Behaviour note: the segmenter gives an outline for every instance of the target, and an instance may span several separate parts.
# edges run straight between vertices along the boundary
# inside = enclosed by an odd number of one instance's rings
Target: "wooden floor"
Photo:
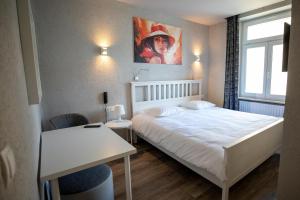
[[[138,153],[131,157],[131,165],[133,196],[133,200],[217,200],[221,199],[221,189],[200,176],[173,159],[143,141],[137,146],[138,150]],[[274,155],[260,166],[239,182],[230,189],[230,200],[274,200],[277,183],[279,160],[279,155]],[[114,177],[115,200],[125,200],[124,169],[123,161],[120,160],[110,163],[112,168]]]

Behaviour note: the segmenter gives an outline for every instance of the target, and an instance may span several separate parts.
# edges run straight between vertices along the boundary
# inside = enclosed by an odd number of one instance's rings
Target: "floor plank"
[[[138,149],[138,153],[131,157],[131,170],[132,176],[133,198],[135,200],[214,200],[221,199],[221,189],[202,177],[165,154],[145,142],[139,142]],[[275,200],[277,183],[279,160],[279,155],[275,154],[243,179],[233,186],[230,190],[230,200]],[[114,179],[115,200],[121,200],[125,199],[125,194],[124,167],[123,160],[119,160],[108,164],[112,167]]]

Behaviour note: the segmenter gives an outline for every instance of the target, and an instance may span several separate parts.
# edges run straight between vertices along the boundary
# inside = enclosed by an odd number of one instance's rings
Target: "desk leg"
[[[125,175],[125,179],[126,191],[126,199],[128,200],[132,200],[132,195],[131,180],[130,163],[130,156],[125,156],[127,157],[124,157]]]
[[[55,200],[60,200],[60,193],[59,188],[58,179],[53,179],[55,180],[50,180],[51,188],[52,193],[51,193],[52,195],[52,199]]]

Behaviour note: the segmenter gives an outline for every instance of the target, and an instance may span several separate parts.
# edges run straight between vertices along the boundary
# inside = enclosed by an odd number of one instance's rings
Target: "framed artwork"
[[[182,32],[180,28],[156,22],[145,19],[138,17],[133,17],[134,39],[134,62],[139,63],[164,64],[182,65]]]

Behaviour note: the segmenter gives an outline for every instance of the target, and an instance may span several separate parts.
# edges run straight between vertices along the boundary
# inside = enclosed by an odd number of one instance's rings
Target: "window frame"
[[[264,44],[266,43],[257,43],[253,44],[249,44],[243,48],[242,57],[243,68],[241,70],[241,76],[240,83],[241,89],[240,93],[242,97],[248,97],[252,98],[263,99],[264,98],[265,90],[265,85],[266,81],[265,74],[263,80],[263,89],[262,94],[254,93],[246,93],[245,91],[246,87],[246,69],[247,51],[248,49],[260,47],[265,47],[265,51],[264,68],[264,75],[265,73],[266,75],[266,69],[267,53],[267,45]]]
[[[240,29],[243,31],[240,31],[240,57],[239,90],[239,99],[249,99],[258,101],[284,103],[286,95],[271,95],[271,82],[272,66],[273,46],[276,45],[283,44],[283,35],[280,35],[263,38],[255,39],[251,40],[247,40],[247,33],[248,27],[254,25],[284,18],[291,17],[291,11],[285,11],[265,16],[253,19],[242,21],[240,23]],[[264,76],[263,83],[263,94],[251,93],[245,93],[246,77],[246,69],[247,49],[251,48],[260,47],[265,46]]]

